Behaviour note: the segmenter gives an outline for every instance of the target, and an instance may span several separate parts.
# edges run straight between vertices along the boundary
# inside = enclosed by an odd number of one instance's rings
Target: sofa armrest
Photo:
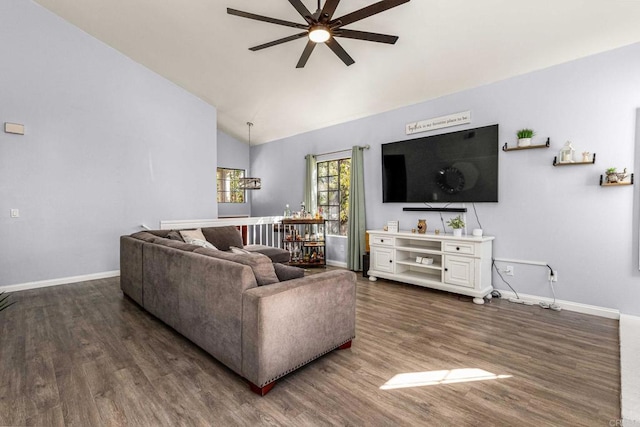
[[[139,304],[143,306],[143,284],[142,261],[144,241],[128,236],[120,236],[120,286],[123,293],[130,297]]]
[[[355,273],[344,270],[336,270],[247,290],[243,294],[243,307],[242,366],[243,376],[260,388],[349,341],[355,337],[356,279]]]

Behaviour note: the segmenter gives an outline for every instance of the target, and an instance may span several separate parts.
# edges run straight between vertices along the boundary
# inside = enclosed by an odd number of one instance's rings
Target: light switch
[[[18,218],[20,216],[19,209],[12,209],[11,208],[10,213],[11,218]]]
[[[5,123],[4,129],[6,133],[16,134],[20,135],[24,135],[24,125],[22,124],[10,123]]]

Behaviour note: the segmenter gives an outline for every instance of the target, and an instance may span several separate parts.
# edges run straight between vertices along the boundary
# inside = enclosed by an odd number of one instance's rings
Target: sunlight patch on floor
[[[385,390],[446,384],[476,381],[494,380],[499,379],[511,378],[513,375],[497,375],[481,369],[472,368],[432,371],[405,373],[397,374],[379,388]]]

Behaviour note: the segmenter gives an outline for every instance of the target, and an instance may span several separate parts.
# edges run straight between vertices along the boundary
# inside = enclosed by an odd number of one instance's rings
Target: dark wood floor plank
[[[620,383],[618,321],[564,311],[557,312],[495,300],[483,306],[472,305],[469,298],[382,280],[372,283],[360,277],[357,286],[357,336],[350,349],[332,352],[279,380],[275,388],[264,398],[251,393],[243,379],[122,295],[116,278],[13,293],[17,304],[0,314],[0,425],[165,426],[328,425],[510,425],[527,426],[552,425],[603,425],[620,418]],[[459,369],[479,369],[503,378],[387,389],[382,386],[397,374],[451,371]]]
[[[77,366],[69,369],[63,369],[56,373],[56,382],[58,387],[61,403],[63,417],[66,425],[77,426],[90,426],[102,425],[99,413],[94,399],[93,399],[85,377],[84,372],[81,366]]]

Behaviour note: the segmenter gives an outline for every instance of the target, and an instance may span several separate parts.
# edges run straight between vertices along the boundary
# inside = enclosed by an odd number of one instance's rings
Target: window
[[[318,209],[322,211],[323,216],[327,221],[327,234],[347,236],[348,222],[351,158],[344,159],[325,161],[317,163],[317,189],[318,193],[317,200]]]
[[[217,168],[217,203],[245,203],[245,191],[239,187],[239,179],[245,177],[245,170],[239,169]]]

